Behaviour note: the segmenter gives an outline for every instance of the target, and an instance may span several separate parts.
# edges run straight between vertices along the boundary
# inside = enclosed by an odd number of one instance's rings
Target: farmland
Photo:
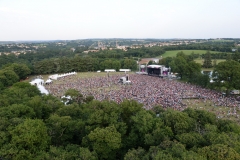
[[[157,57],[158,58],[174,57],[178,54],[176,53],[182,52],[187,55],[190,55],[192,53],[201,55],[206,53],[208,51],[206,50],[174,50],[170,51],[167,51],[163,54]],[[219,53],[221,52],[214,51],[210,51],[210,53]]]

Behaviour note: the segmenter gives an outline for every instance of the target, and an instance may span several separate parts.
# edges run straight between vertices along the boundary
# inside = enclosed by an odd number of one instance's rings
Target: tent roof
[[[41,93],[44,94],[48,95],[49,93],[45,88],[44,86],[40,85],[37,86]]]
[[[146,67],[151,68],[161,68],[165,66],[161,65],[149,65]]]
[[[53,80],[49,79],[45,81],[47,82],[45,83],[48,83],[53,82],[51,81]]]
[[[34,83],[39,83],[45,81],[42,79],[36,79],[30,82]]]

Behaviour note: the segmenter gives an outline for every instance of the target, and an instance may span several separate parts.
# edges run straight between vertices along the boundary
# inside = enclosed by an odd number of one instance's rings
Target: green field
[[[201,64],[202,65],[203,65],[203,61],[205,60],[202,59],[195,59],[194,61],[197,63]],[[221,62],[226,61],[225,59],[216,59],[216,64],[217,64]],[[213,61],[213,60],[212,59],[212,61]]]
[[[181,52],[181,51],[187,55],[190,55],[193,51],[195,55],[196,54],[201,54],[199,55],[204,54],[208,51],[206,50],[173,50],[171,51],[167,51],[162,55],[155,58],[163,58],[170,57],[174,57],[178,54],[177,53]],[[219,53],[221,52],[214,51],[210,51],[210,53]]]
[[[93,72],[77,72],[77,75],[76,76],[81,78],[85,78],[98,77],[108,76],[106,72],[99,72],[101,73]],[[111,72],[110,71],[109,76],[114,75],[123,75],[124,77],[125,73],[123,72]],[[40,75],[32,75],[33,76],[29,76],[29,77],[26,81],[30,82],[32,79],[37,78],[35,77]],[[50,75],[55,75],[53,74],[48,74],[46,75],[41,75],[44,78],[42,79],[46,81]],[[132,74],[135,72],[130,72],[127,74]]]
[[[220,43],[227,42],[233,42],[235,40],[227,40],[219,39],[216,39],[212,40],[209,41],[213,42],[222,42]]]
[[[233,113],[233,108],[231,107],[218,106],[214,106],[213,102],[212,102],[209,100],[208,100],[205,102],[202,101],[204,100],[196,100],[186,99],[182,102],[188,104],[189,108],[203,110],[214,113],[219,118],[227,119],[235,121],[239,124],[240,124],[240,120],[238,119],[237,115],[240,115],[240,111],[237,107],[236,110],[236,114],[227,114],[229,113]]]

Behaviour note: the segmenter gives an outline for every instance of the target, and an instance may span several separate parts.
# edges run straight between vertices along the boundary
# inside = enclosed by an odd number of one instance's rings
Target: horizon
[[[41,40],[42,39],[38,40],[14,40],[4,41],[0,40],[0,42],[35,42],[42,41],[40,42],[53,41],[69,41],[86,40],[122,40],[120,39],[125,40],[213,40],[220,39],[218,40],[225,39],[231,39],[235,40],[236,39],[240,39],[240,38],[232,38],[228,37],[230,38],[93,38],[77,39],[57,39]]]
[[[39,1],[28,1],[30,0],[14,1],[2,0],[0,3],[0,24],[0,41],[42,41],[65,40],[98,39],[213,39],[225,37],[239,38],[239,34],[240,22],[236,20],[240,17],[240,12],[239,8],[240,4],[240,0],[231,0],[231,2],[224,0],[219,1],[215,0],[201,0],[192,1],[184,0],[180,1],[174,0],[133,0],[129,1],[125,0],[117,0],[113,1],[105,0],[100,1],[96,0],[83,1],[75,0],[68,1],[64,0],[59,1],[55,0],[49,1],[45,0]]]

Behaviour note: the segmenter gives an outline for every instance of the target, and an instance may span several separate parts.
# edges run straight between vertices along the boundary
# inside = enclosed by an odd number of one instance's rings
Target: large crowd
[[[132,85],[124,85],[119,83],[119,79],[124,75],[116,75],[101,77],[82,78],[75,75],[58,79],[58,83],[54,83],[46,86],[49,93],[59,97],[63,96],[66,90],[71,89],[75,89],[79,91],[85,97],[90,95],[94,96],[95,99],[100,101],[107,100],[116,101],[114,102],[121,103],[125,99],[130,99],[135,100],[143,104],[143,107],[150,110],[153,106],[160,105],[165,108],[171,107],[172,109],[181,111],[193,103],[188,100],[190,99],[194,99],[194,103],[201,103],[199,102],[209,103],[209,105],[230,107],[233,110],[239,109],[240,106],[237,100],[233,97],[225,97],[222,93],[212,90],[200,87],[192,84],[184,83],[174,80],[155,77],[144,75],[132,74],[128,77]]]

